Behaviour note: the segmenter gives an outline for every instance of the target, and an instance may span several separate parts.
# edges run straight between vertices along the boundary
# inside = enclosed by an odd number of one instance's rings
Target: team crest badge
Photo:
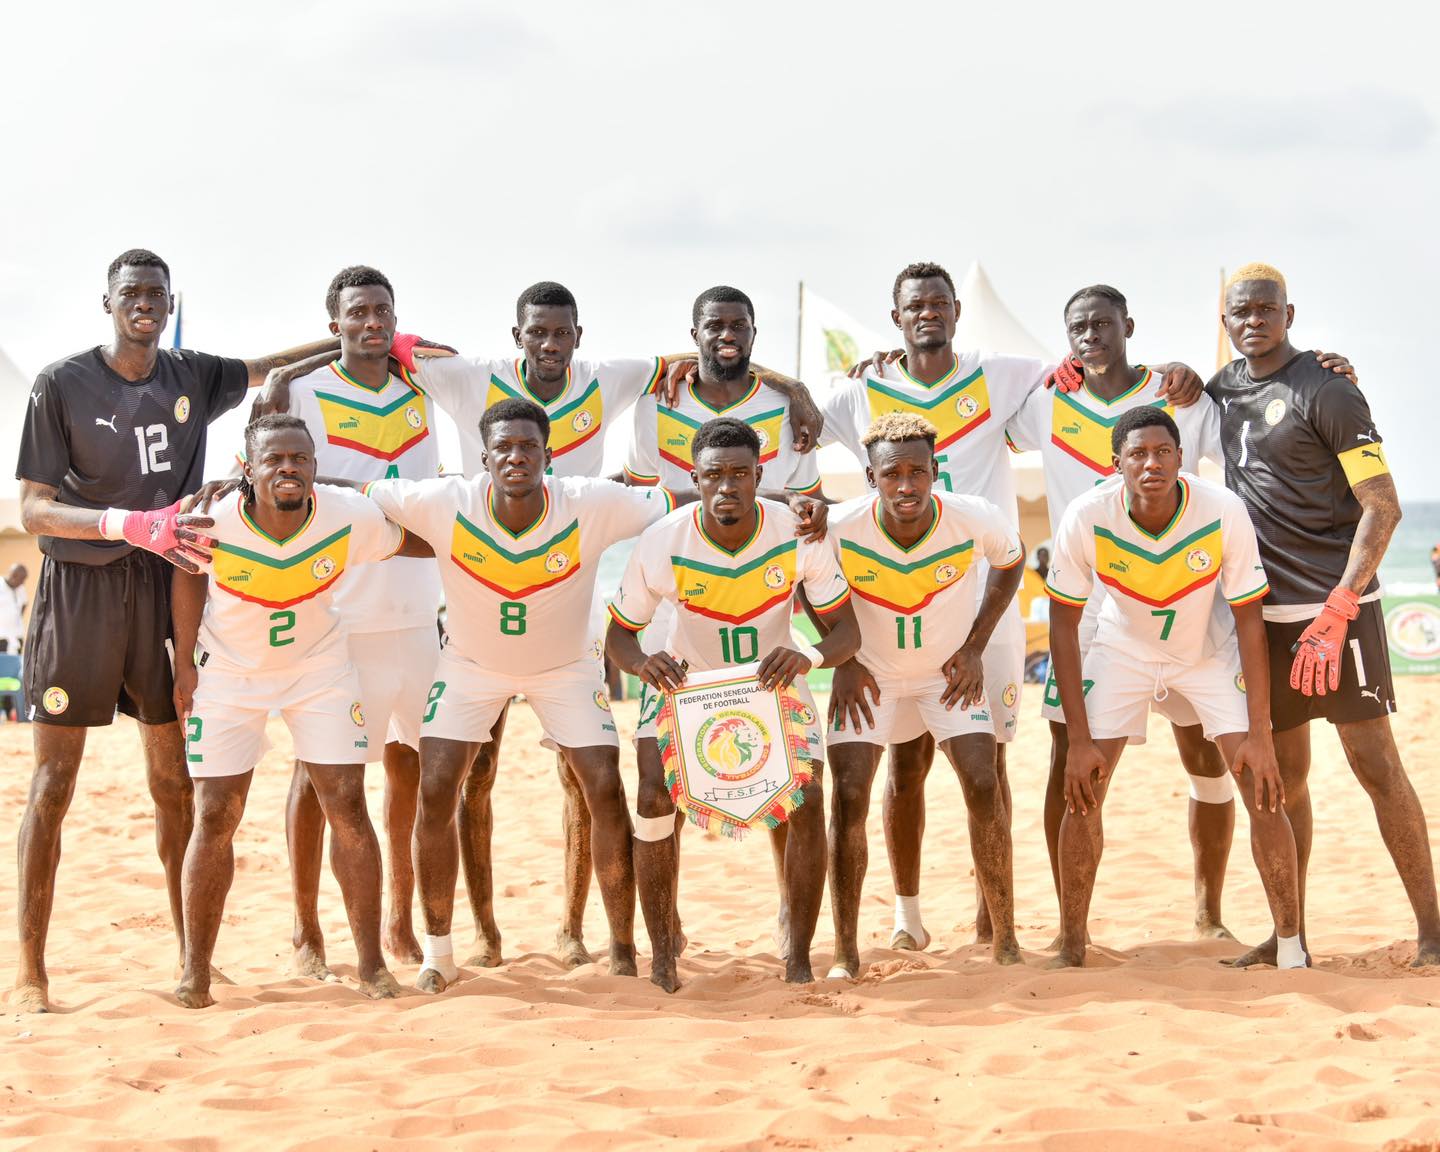
[[[1271,401],[1264,410],[1264,419],[1268,425],[1275,426],[1284,418],[1287,408],[1285,401],[1278,398]]]
[[[596,690],[593,695],[594,702],[599,709],[607,712],[611,711],[610,703],[607,694],[602,690]]]
[[[335,571],[335,563],[329,556],[321,556],[314,561],[311,568],[313,578],[317,581],[327,580]]]
[[[958,574],[958,570],[955,566],[948,563],[944,563],[937,566],[934,572],[934,578],[937,585],[942,585],[947,584],[955,579]]]
[[[176,400],[173,411],[177,422],[183,424],[188,421],[191,411],[191,403],[188,396],[183,395]]]
[[[780,589],[785,583],[785,571],[780,565],[770,565],[764,572],[763,579],[766,586],[771,589]]]
[[[1007,708],[1014,706],[1018,698],[1018,690],[1017,686],[1014,682],[1010,682],[1005,687],[1002,694],[1002,701]]]
[[[956,401],[956,411],[963,420],[968,420],[975,416],[979,408],[977,401],[971,395],[963,395]]]
[[[1246,693],[1246,685],[1243,673],[1237,673],[1234,678],[1234,684],[1238,691],[1242,693]]]
[[[560,551],[555,551],[546,556],[545,567],[547,571],[553,574],[557,574],[565,570],[571,561],[567,553]]]
[[[758,438],[762,455],[768,450],[770,440],[768,432],[763,428],[758,427],[754,429]]]
[[[408,406],[405,410],[405,418],[407,423],[413,429],[419,429],[423,423],[423,418],[419,410],[413,406]]]
[[[68,693],[63,689],[57,686],[51,686],[45,690],[42,696],[42,704],[48,714],[59,715],[65,712],[68,707],[69,701]]]
[[[365,719],[361,703],[359,701],[352,703],[349,714],[352,721],[357,727],[364,727],[365,723]]]
[[[573,431],[580,433],[587,431],[593,425],[593,415],[587,410],[581,410],[575,414],[571,422]]]
[[[695,751],[701,767],[718,781],[731,783],[747,779],[761,770],[770,754],[771,744],[769,733],[760,719],[748,711],[727,709],[708,719],[702,724],[696,736]]]
[[[1187,553],[1185,560],[1186,565],[1192,572],[1201,573],[1209,570],[1213,562],[1209,552],[1202,548],[1196,548]]]
[[[808,727],[813,725],[816,719],[816,715],[810,707],[802,702],[795,709],[795,715],[801,723]]]

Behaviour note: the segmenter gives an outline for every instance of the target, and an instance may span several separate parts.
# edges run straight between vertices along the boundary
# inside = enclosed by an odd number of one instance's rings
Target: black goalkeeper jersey
[[[97,347],[52,364],[39,374],[28,400],[15,478],[56,487],[61,504],[98,510],[110,507],[151,510],[163,508],[196,491],[202,483],[208,424],[241,401],[247,391],[248,371],[243,362],[190,351],[161,350],[153,373],[142,381],[127,381],[108,365]],[[41,535],[40,550],[58,560],[90,564],[107,564],[133,550],[125,541],[63,539]]]
[[[1362,511],[1350,484],[1389,471],[1365,396],[1351,380],[1321,367],[1313,352],[1300,352],[1273,375],[1253,379],[1243,358],[1226,365],[1207,385],[1207,392],[1221,408],[1221,436],[1227,486],[1244,498],[1258,537],[1262,561],[1272,589],[1265,605],[1321,605],[1341,580]],[[1372,581],[1365,594],[1378,590],[1378,581]]]

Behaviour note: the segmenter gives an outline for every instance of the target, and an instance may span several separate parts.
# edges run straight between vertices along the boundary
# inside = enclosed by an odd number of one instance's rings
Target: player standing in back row
[[[1367,401],[1354,382],[1324,370],[1313,353],[1296,351],[1288,337],[1294,314],[1282,274],[1267,264],[1248,264],[1227,281],[1223,321],[1240,358],[1220,371],[1206,389],[1219,406],[1227,485],[1246,501],[1272,591],[1263,604],[1271,668],[1271,712],[1286,804],[1297,844],[1302,937],[1306,874],[1313,833],[1307,779],[1310,763],[1309,721],[1322,717],[1334,724],[1349,764],[1373,802],[1380,830],[1410,899],[1418,924],[1417,966],[1440,963],[1440,915],[1424,813],[1398,753],[1388,718],[1395,706],[1377,572],[1402,511]],[[1234,961],[1238,966],[1275,961],[1274,937]]]

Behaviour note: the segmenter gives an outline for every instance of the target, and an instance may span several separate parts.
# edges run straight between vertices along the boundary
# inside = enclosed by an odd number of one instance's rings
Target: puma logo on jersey
[[[1367,689],[1362,687],[1360,694],[1362,698],[1370,698],[1379,703],[1381,702],[1378,689]]]
[[[1381,454],[1377,451],[1369,449],[1361,449],[1360,454],[1362,458],[1366,457],[1373,458],[1378,460],[1382,459]]]
[[[116,426],[117,415],[112,415],[109,421],[104,420],[98,417],[95,418],[95,425],[109,427],[111,431],[118,434],[118,430]]]
[[[1374,435],[1365,433],[1360,433],[1356,435],[1357,441],[1365,441],[1374,443]]]
[[[1222,398],[1222,402],[1224,411],[1228,413],[1228,409],[1232,401],[1232,398],[1226,397]]]
[[[32,406],[37,408],[40,400],[40,393],[37,391],[31,393],[30,397],[32,401]]]

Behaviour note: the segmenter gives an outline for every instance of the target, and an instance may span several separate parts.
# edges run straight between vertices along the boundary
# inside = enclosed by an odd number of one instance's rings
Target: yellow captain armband
[[[1383,445],[1377,442],[1369,444],[1363,443],[1339,453],[1338,459],[1352,489],[1361,482],[1377,476],[1389,474],[1389,468],[1383,452]]]

